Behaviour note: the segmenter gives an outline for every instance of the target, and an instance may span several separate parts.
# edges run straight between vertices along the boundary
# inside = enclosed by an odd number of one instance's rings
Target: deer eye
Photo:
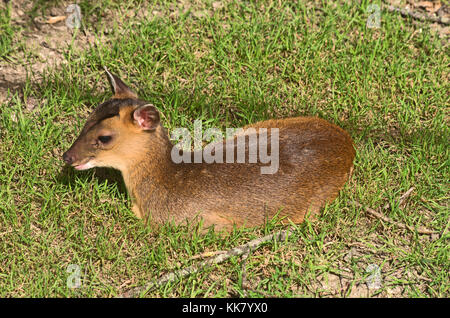
[[[98,139],[102,144],[105,144],[109,142],[110,140],[111,142],[112,136],[99,136]]]

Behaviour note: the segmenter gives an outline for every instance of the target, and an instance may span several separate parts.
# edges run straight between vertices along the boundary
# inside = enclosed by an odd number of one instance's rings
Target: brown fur
[[[161,224],[170,220],[180,223],[199,217],[203,220],[205,228],[213,225],[221,229],[230,229],[234,226],[257,226],[276,215],[296,223],[302,222],[307,212],[316,213],[327,203],[335,199],[349,177],[355,154],[351,138],[344,130],[322,119],[311,117],[303,117],[269,120],[249,125],[243,128],[279,128],[279,168],[275,174],[261,174],[260,167],[269,164],[253,163],[174,163],[171,158],[172,145],[163,126],[153,117],[156,126],[144,131],[133,117],[134,111],[146,103],[127,93],[125,86],[121,91],[115,93],[116,98],[100,106],[90,117],[82,133],[64,156],[65,161],[75,166],[92,158],[96,166],[112,167],[121,171],[127,188],[134,201],[133,210],[137,217]],[[114,143],[92,147],[96,136],[103,134],[112,134]],[[118,106],[118,113],[105,111]],[[150,109],[152,115],[158,115]]]

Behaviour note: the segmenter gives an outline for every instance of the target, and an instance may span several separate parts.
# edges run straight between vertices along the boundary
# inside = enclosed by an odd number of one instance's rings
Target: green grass
[[[10,53],[12,41],[14,33],[14,29],[11,26],[11,19],[10,6],[5,7],[0,13],[0,58],[6,57],[5,56],[9,53]]]
[[[98,46],[77,47],[84,36],[82,32],[75,32],[73,44],[63,50],[65,64],[46,70],[40,81],[27,80],[22,91],[12,94],[0,109],[0,297],[111,297],[174,270],[198,263],[194,256],[209,251],[226,250],[281,228],[275,222],[257,229],[239,229],[227,235],[213,233],[199,234],[197,225],[185,226],[167,225],[157,231],[134,218],[120,174],[105,168],[80,173],[64,166],[61,156],[80,131],[90,110],[111,95],[102,67],[106,66],[119,75],[144,98],[160,108],[166,128],[185,127],[192,129],[194,119],[203,119],[203,129],[237,127],[268,118],[304,115],[320,116],[348,130],[355,142],[357,152],[354,175],[336,201],[325,208],[318,220],[301,224],[286,242],[266,244],[249,256],[245,262],[238,258],[152,291],[149,297],[353,297],[449,297],[449,152],[448,43],[437,38],[426,26],[383,11],[381,29],[366,29],[368,0],[360,4],[315,2],[293,4],[268,0],[256,3],[229,1],[215,10],[211,0],[204,4],[186,2],[185,10],[178,10],[175,2],[131,2],[119,5],[113,1],[102,1],[95,5],[81,1],[86,31],[98,40]],[[364,210],[349,203],[354,200],[381,212],[394,220],[415,228],[421,226],[437,231],[437,235],[421,235],[371,217]],[[0,54],[15,55],[6,48],[14,37],[8,17],[1,12],[0,24],[7,37],[1,37]],[[364,284],[370,274],[366,270],[371,263],[381,268],[382,287],[368,291]],[[69,263],[78,265],[81,271],[81,288],[67,287]],[[32,15],[45,14],[49,6],[37,0]],[[416,188],[401,207],[397,200],[411,187]],[[26,109],[29,97],[39,101],[33,112]],[[388,203],[393,208],[381,209]]]

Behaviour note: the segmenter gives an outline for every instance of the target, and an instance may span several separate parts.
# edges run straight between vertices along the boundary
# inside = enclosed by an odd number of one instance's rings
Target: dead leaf
[[[441,7],[442,5],[440,1],[434,1],[436,2],[428,1],[421,1],[414,5],[417,7],[420,7],[425,8],[426,11],[430,13],[434,13],[438,11]]]
[[[429,1],[421,1],[417,3],[414,5],[417,7],[429,8],[434,6],[433,2]]]
[[[45,22],[49,24],[54,24],[58,22],[62,21],[66,19],[66,16],[54,16],[56,17],[51,17]]]

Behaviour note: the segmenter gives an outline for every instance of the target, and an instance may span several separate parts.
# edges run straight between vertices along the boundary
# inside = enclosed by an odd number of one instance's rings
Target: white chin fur
[[[95,165],[92,160],[84,164],[73,167],[77,170],[85,170],[95,167]]]

